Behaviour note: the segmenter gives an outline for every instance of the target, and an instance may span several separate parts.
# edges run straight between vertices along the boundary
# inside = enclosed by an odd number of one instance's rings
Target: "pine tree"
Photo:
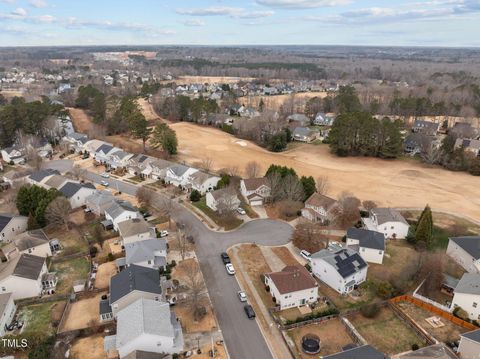
[[[417,223],[415,237],[416,242],[422,241],[428,245],[432,241],[433,233],[433,220],[432,215],[431,208],[427,205],[421,214]]]

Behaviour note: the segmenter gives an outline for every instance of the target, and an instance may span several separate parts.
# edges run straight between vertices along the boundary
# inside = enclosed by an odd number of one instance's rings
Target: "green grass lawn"
[[[51,272],[56,272],[58,279],[58,283],[55,291],[59,294],[67,294],[71,292],[74,281],[79,280],[87,280],[90,269],[90,264],[86,257],[78,258],[64,262],[54,263],[50,269]]]
[[[58,305],[62,302],[49,302],[47,303],[31,305],[20,308],[18,314],[19,318],[25,322],[25,328],[22,334],[25,336],[42,336],[47,337],[54,334],[55,330],[52,325],[52,310]]]
[[[191,203],[200,210],[215,222],[219,226],[225,228],[225,230],[231,230],[241,225],[243,221],[235,216],[231,216],[231,218],[227,217],[223,217],[219,215],[211,209],[206,205],[206,198],[202,197],[200,201]]]

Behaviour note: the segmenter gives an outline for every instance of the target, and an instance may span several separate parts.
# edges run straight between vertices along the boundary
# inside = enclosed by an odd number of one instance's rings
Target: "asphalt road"
[[[172,218],[178,223],[182,223],[189,227],[189,234],[195,238],[196,252],[214,309],[231,359],[273,359],[272,355],[259,328],[257,321],[248,319],[243,308],[244,304],[239,301],[237,294],[240,288],[234,276],[228,275],[219,254],[225,251],[230,247],[240,243],[255,243],[265,245],[280,245],[288,243],[294,228],[285,222],[268,219],[261,219],[249,222],[234,231],[228,232],[216,232],[209,229],[194,215],[184,207],[175,203]],[[135,195],[137,186],[110,178],[106,179],[89,171],[85,177],[96,184],[103,180],[109,182],[109,187],[131,195]],[[71,161],[51,161],[47,163],[48,167],[57,169],[62,172],[72,167]],[[156,193],[153,201],[161,201],[165,199],[163,195]]]

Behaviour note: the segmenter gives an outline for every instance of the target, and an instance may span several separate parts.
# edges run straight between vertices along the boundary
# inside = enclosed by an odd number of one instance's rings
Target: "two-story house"
[[[390,208],[376,208],[371,210],[368,217],[362,219],[363,224],[366,229],[383,233],[386,238],[404,239],[408,235],[409,225],[403,216],[397,210]]]
[[[462,237],[450,237],[446,252],[447,256],[448,255],[467,271],[470,273],[480,273],[480,236],[464,236]]]
[[[346,243],[347,247],[354,250],[359,253],[362,258],[367,262],[371,263],[382,264],[385,251],[385,238],[384,233],[352,227],[347,230],[346,239]]]
[[[480,320],[480,273],[464,273],[454,290],[454,295],[451,302],[451,308],[452,310],[457,307],[459,307],[465,311],[468,315],[471,320]]]
[[[248,203],[248,204],[252,206],[256,206],[263,205],[270,196],[271,194],[271,188],[268,179],[265,177],[261,177],[257,178],[242,179],[240,182],[240,190],[242,195]]]
[[[0,242],[10,243],[15,237],[17,235],[26,231],[28,226],[28,217],[12,214],[0,213]]]
[[[305,204],[305,208],[302,209],[302,217],[303,217],[313,222],[328,223],[334,220],[337,213],[339,209],[339,205],[337,201],[331,198],[316,192],[315,192],[306,200]]]

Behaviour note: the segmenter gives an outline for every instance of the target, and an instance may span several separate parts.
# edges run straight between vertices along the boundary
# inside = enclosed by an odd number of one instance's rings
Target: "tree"
[[[304,196],[304,201],[306,201],[316,190],[316,186],[314,178],[312,176],[306,177],[307,176],[302,176],[300,180],[301,183],[303,188]]]
[[[258,162],[254,161],[249,161],[251,162],[248,162],[245,168],[245,172],[246,178],[255,178],[260,176],[261,170],[261,166]]]
[[[350,192],[345,191],[340,194],[338,201],[338,211],[337,215],[335,219],[338,224],[343,227],[348,227],[352,225],[357,222],[360,218],[359,208],[361,204],[360,200],[352,195]]]
[[[57,189],[51,189],[47,190],[41,187],[34,185],[24,185],[19,189],[16,200],[16,205],[20,214],[26,216],[32,216],[37,226],[44,227],[47,223],[45,216],[45,210],[51,201],[61,194]]]
[[[161,123],[156,126],[153,132],[151,142],[153,148],[161,147],[168,155],[173,155],[177,154],[177,148],[178,144],[177,137],[175,131],[169,128],[167,124]]]
[[[210,171],[213,167],[214,162],[212,158],[208,157],[206,157],[202,159],[201,164],[201,169],[202,167],[205,171],[210,172]]]
[[[423,284],[421,288],[423,294],[430,295],[440,289],[444,280],[444,273],[445,259],[444,254],[440,253],[429,253],[420,257],[421,263],[420,268],[417,274],[419,280],[424,280]]]
[[[432,213],[430,207],[427,205],[421,214],[417,223],[415,231],[415,242],[419,242],[421,241],[429,245],[433,238],[433,222]]]
[[[316,189],[319,194],[326,195],[328,192],[330,186],[329,177],[324,175],[317,178],[316,185]]]
[[[339,90],[334,99],[334,103],[339,113],[348,113],[352,112],[361,111],[362,107],[359,99],[355,89],[353,86],[340,86]]]
[[[144,153],[146,149],[146,142],[150,137],[152,130],[148,126],[148,122],[143,114],[137,111],[129,120],[129,126],[131,134],[135,138],[142,139],[143,151]]]
[[[378,207],[376,203],[376,202],[370,200],[366,200],[362,202],[362,204],[363,208],[367,211],[369,211],[373,209]]]
[[[71,175],[75,180],[84,181],[86,177],[87,173],[87,170],[83,168],[82,169],[79,165],[75,165],[69,172]]]
[[[313,97],[308,100],[305,106],[305,115],[311,119],[312,120],[315,118],[316,114],[322,111],[322,99],[319,97]]]
[[[293,233],[292,238],[293,244],[298,248],[306,250],[312,253],[316,252],[320,250],[328,247],[329,241],[328,236],[322,234],[322,229],[320,225],[316,223],[307,222],[305,223],[301,223],[297,225]]]
[[[194,202],[198,202],[201,198],[201,195],[199,191],[195,189],[190,193],[190,201]]]
[[[137,189],[136,194],[136,198],[138,202],[142,207],[146,208],[150,207],[153,195],[154,192],[144,186],[142,186]]]
[[[197,262],[193,261],[189,261],[185,262],[185,271],[186,274],[185,279],[185,283],[188,288],[188,300],[195,322],[201,319],[203,315],[204,308],[201,303],[202,296],[205,291],[205,284],[199,268]]]
[[[105,239],[103,235],[103,231],[100,224],[96,224],[93,228],[93,231],[92,236],[95,242],[99,244],[102,249]]]
[[[61,226],[65,226],[65,229],[68,230],[68,221],[71,208],[70,201],[69,203],[68,199],[62,196],[59,196],[52,200],[48,205],[45,210],[45,217],[49,224],[54,225]]]

